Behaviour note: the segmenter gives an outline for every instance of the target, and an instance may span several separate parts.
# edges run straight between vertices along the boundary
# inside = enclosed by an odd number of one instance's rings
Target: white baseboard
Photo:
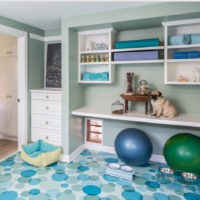
[[[83,144],[79,147],[69,155],[63,154],[61,156],[61,161],[68,162],[70,162],[76,158],[85,148],[85,144]]]
[[[62,154],[61,159],[61,160],[66,162],[70,162],[76,158],[84,149],[93,150],[99,151],[106,152],[114,154],[116,154],[114,147],[105,146],[101,144],[89,142],[86,142],[86,143],[77,148],[76,150],[69,155]],[[155,154],[152,154],[151,159],[150,157],[150,161],[164,163],[166,163],[164,156]]]
[[[0,133],[0,139],[2,139],[14,141],[18,142],[18,138],[13,136],[7,136],[6,134]]]

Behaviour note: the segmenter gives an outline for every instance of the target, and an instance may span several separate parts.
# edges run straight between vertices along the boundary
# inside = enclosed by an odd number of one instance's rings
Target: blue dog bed
[[[38,140],[37,142],[30,144],[21,146],[21,158],[26,162],[35,166],[42,167],[44,167],[56,162],[60,160],[61,152],[61,147],[56,146],[45,142],[42,140]]]

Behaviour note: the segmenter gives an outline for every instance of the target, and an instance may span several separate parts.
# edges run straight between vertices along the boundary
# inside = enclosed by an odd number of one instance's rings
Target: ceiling
[[[46,30],[60,29],[61,18],[65,18],[71,16],[88,14],[93,13],[119,9],[124,8],[134,7],[148,5],[156,2],[150,2],[132,1],[128,1],[100,1],[94,1],[96,2],[88,1],[55,1],[57,2],[51,1],[35,1],[28,2],[4,1],[0,1],[0,15],[35,27]]]

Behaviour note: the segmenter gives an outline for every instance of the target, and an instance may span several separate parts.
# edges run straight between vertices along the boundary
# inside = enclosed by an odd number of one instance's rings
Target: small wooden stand
[[[129,112],[128,111],[128,101],[144,101],[145,103],[145,114],[149,113],[148,112],[148,100],[152,99],[151,98],[151,96],[147,96],[135,95],[134,94],[132,95],[121,94],[120,96],[124,99],[125,103],[125,113]]]

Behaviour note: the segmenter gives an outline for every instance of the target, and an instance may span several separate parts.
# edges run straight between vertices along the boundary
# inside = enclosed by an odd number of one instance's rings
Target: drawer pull
[[[47,139],[50,137],[46,136],[46,140]]]
[[[48,97],[50,96],[46,95],[46,99],[50,98]]]
[[[46,110],[50,109],[48,108],[50,107],[46,106]]]
[[[50,123],[47,121],[44,123],[47,125]]]

